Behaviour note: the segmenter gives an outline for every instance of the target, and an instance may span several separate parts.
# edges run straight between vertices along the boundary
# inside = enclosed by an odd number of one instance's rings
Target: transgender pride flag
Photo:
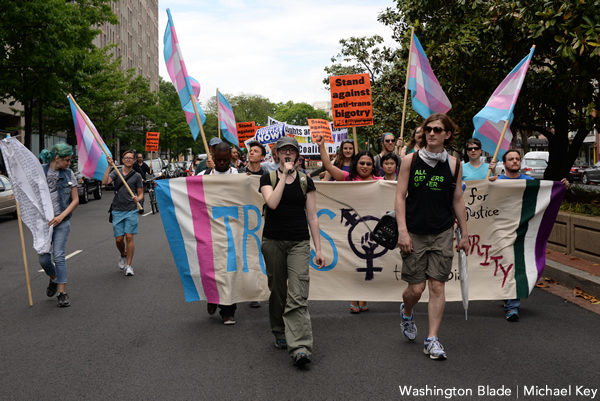
[[[74,123],[77,142],[77,151],[78,169],[85,177],[92,178],[101,181],[105,172],[108,167],[108,162],[105,154],[102,150],[103,147],[107,154],[112,158],[112,154],[101,138],[92,122],[82,110],[78,108],[71,96],[68,96],[72,113]]]
[[[447,113],[452,107],[450,102],[440,85],[432,70],[426,55],[416,35],[413,33],[412,45],[410,51],[410,64],[408,85],[408,89],[411,90],[412,106],[415,111],[424,118],[428,118],[431,114],[438,113]]]
[[[195,101],[202,125],[204,125],[206,118],[197,99],[200,92],[200,85],[196,80],[189,76],[184,62],[171,15],[170,9],[167,9],[168,21],[164,36],[164,56],[167,69],[172,82],[176,89],[179,95],[180,102],[184,112],[194,140],[198,137],[200,130],[193,106]],[[194,99],[192,103],[192,94]]]
[[[239,147],[239,144],[237,132],[237,128],[234,114],[231,106],[225,97],[217,90],[218,96],[217,100],[219,112],[220,128],[223,133],[224,138],[229,142]]]
[[[503,154],[508,150],[512,141],[513,135],[510,129],[510,125],[513,119],[513,111],[520,92],[520,90],[534,52],[535,47],[532,47],[529,54],[517,64],[496,89],[482,110],[474,116],[473,121],[475,128],[473,136],[481,141],[483,150],[493,155],[496,151],[505,122],[509,120],[509,125],[500,144],[497,157],[502,158]]]

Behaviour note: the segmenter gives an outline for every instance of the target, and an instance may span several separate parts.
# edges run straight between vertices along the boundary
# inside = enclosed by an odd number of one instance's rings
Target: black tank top
[[[417,153],[414,157],[418,157],[410,171],[407,190],[408,194],[406,201],[406,222],[408,231],[417,234],[438,234],[452,227],[454,222],[454,217],[452,203],[453,177],[448,160],[444,163],[438,162],[435,167],[431,167],[420,158]]]

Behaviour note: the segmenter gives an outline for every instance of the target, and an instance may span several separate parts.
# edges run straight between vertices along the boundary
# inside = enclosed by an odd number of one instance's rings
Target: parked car
[[[101,181],[91,178],[84,177],[80,172],[74,172],[77,182],[79,199],[79,203],[82,204],[88,203],[89,199],[89,195],[92,194],[94,199],[98,200],[102,198],[102,185]]]
[[[600,162],[597,162],[597,163],[583,170],[582,175],[582,183],[585,184],[589,184],[593,182],[596,183],[600,183]]]
[[[7,177],[3,175],[0,175],[0,215],[11,214],[16,218],[17,216],[16,202],[11,183]]]
[[[549,152],[545,151],[535,151],[526,153],[523,157],[521,165],[521,172],[532,177],[536,179],[543,179],[544,173],[548,164],[548,160]]]
[[[580,164],[576,164],[571,167],[568,178],[570,182],[579,181],[581,181],[583,176],[583,172],[587,167],[587,166]]]
[[[150,168],[151,166],[152,174],[154,179],[162,178],[163,172],[163,170],[167,164],[165,161],[158,158],[150,160],[145,160],[144,163],[146,163]]]

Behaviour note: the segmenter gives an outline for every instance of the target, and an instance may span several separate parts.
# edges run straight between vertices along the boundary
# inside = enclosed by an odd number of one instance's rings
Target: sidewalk
[[[555,281],[561,286],[569,289],[568,291],[552,290],[552,288],[544,288],[563,297],[569,301],[576,303],[596,312],[600,309],[600,304],[593,304],[583,298],[575,296],[573,289],[577,287],[582,291],[599,299],[600,299],[600,264],[569,255],[564,254],[554,250],[546,249],[546,267],[542,275],[543,278],[547,278]]]

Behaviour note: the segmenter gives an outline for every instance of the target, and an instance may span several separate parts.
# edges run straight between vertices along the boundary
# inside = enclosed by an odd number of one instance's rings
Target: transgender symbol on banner
[[[452,107],[450,102],[440,85],[432,70],[427,57],[416,35],[413,32],[412,45],[410,51],[410,65],[408,83],[408,88],[411,92],[412,106],[415,111],[425,119],[435,113],[447,113]]]
[[[513,119],[513,111],[520,92],[520,90],[533,55],[535,47],[532,47],[529,54],[518,63],[495,90],[483,109],[473,117],[473,121],[475,128],[473,136],[481,141],[483,150],[493,155],[496,154],[496,148],[499,147],[497,157],[501,158],[505,152],[509,149],[513,136],[510,130],[510,125]],[[508,120],[508,124],[503,139],[502,134],[503,128]]]

